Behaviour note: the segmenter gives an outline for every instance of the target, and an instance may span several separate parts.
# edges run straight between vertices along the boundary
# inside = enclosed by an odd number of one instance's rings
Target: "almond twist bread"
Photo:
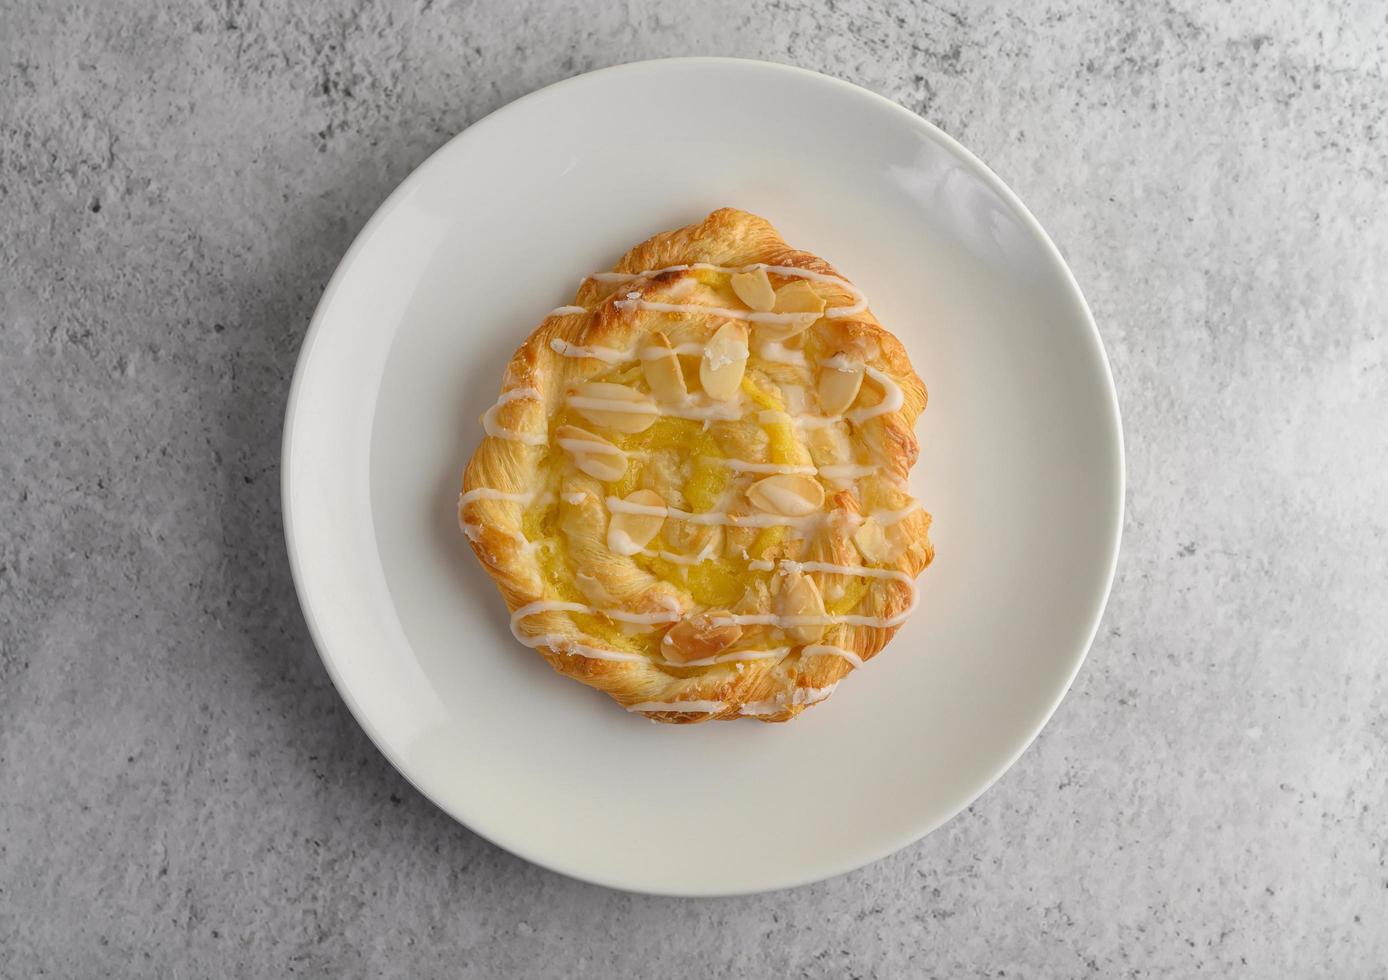
[[[859,291],[820,258],[788,247],[767,220],[723,208],[696,225],[657,235],[628,252],[611,272],[589,276],[570,305],[551,312],[510,360],[497,403],[482,417],[486,436],[465,469],[459,523],[512,612],[512,632],[555,668],[657,721],[686,723],[743,716],[782,722],[827,697],[841,678],[880,651],[917,603],[916,576],[931,562],[930,517],[905,490],[918,451],[912,428],[927,396],[899,341],[879,325]]]

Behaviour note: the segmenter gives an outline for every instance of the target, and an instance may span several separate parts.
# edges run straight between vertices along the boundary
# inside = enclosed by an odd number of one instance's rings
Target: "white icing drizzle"
[[[668,506],[642,505],[610,496],[605,499],[609,512],[665,517],[701,525],[718,526],[764,527],[781,526],[805,528],[824,520],[832,520],[838,512],[833,510],[827,514],[818,513],[800,517],[792,517],[763,513],[736,515],[717,510],[695,513]],[[910,507],[899,511],[875,513],[868,516],[885,526],[895,523],[921,507],[918,501]],[[856,524],[865,519],[854,514]],[[835,566],[842,569],[857,566]],[[873,572],[887,572],[873,568]]]
[[[838,646],[822,644],[812,644],[805,646],[802,650],[802,656],[827,655],[837,656],[848,661],[855,667],[864,667],[864,661],[854,652]]]
[[[569,395],[566,402],[572,407],[594,411],[633,414],[661,415],[698,421],[735,420],[742,418],[737,403],[701,403],[692,397],[681,403],[658,406],[652,402],[636,402],[585,396]]]
[[[535,496],[534,492],[520,493],[507,492],[487,487],[479,487],[461,494],[458,503],[459,508],[476,500],[490,500],[510,502],[525,505],[531,502]]]
[[[676,299],[692,291],[698,284],[697,280],[690,278],[684,278],[679,280],[669,287],[667,294],[671,297]]]
[[[526,445],[539,446],[547,445],[547,436],[543,433],[526,433],[504,428],[497,423],[496,414],[503,405],[520,400],[542,400],[542,394],[534,388],[522,387],[502,392],[498,399],[483,415],[482,422],[485,433],[490,437],[518,442]]]
[[[769,474],[796,474],[813,475],[817,472],[823,472],[810,465],[801,465],[770,463],[759,463],[737,459],[713,457],[704,457],[727,466],[735,472],[742,473]]]
[[[662,269],[638,273],[599,272],[591,274],[586,278],[595,281],[609,283],[625,283],[640,278],[653,276],[662,272],[686,271],[692,267],[688,264],[666,267]]]
[[[664,612],[636,613],[615,609],[599,609],[585,604],[554,600],[538,600],[518,609],[512,614],[511,621],[513,626],[526,617],[554,611],[576,612],[591,615],[600,615],[615,621],[643,625],[653,625],[677,622],[683,616],[677,605],[671,604]]]
[[[621,623],[650,626],[676,622],[682,618],[682,612],[673,600],[664,612],[633,613],[615,609],[601,609],[582,603],[553,600],[539,600],[518,608],[510,617],[510,629],[519,642],[532,648],[542,645],[552,646],[557,652],[599,659],[628,662],[648,662],[658,666],[681,668],[710,666],[721,663],[781,658],[787,655],[793,648],[787,647],[759,650],[741,650],[689,662],[665,661],[650,661],[643,655],[589,646],[564,635],[552,633],[528,636],[520,632],[519,625],[523,619],[549,612],[564,612],[603,616]]]
[[[731,662],[744,662],[768,659],[782,658],[790,653],[793,647],[782,647],[771,649],[757,650],[753,649],[736,651],[697,660],[683,662],[666,660],[660,665],[672,667],[699,667]]]
[[[867,309],[867,300],[864,294],[853,284],[839,277],[788,266],[760,265],[768,272],[791,278],[799,278],[840,287],[850,294],[854,299],[853,304],[845,307],[836,307],[824,309],[823,316],[830,319],[843,318],[860,314]],[[753,266],[736,271],[751,271],[757,266]]]
[[[771,514],[734,515],[721,511],[713,511],[694,513],[671,507],[635,504],[615,497],[607,497],[606,502],[609,511],[615,512],[672,518],[690,523],[706,525],[757,527],[783,526],[804,527],[821,519],[822,515],[816,514],[805,517],[794,518]]]
[[[646,662],[647,658],[639,654],[630,653],[593,647],[582,643],[562,634],[555,633],[530,636],[523,635],[513,630],[517,640],[525,646],[532,649],[542,646],[549,646],[555,653],[566,655],[618,662]]]
[[[878,404],[865,408],[853,410],[846,413],[845,417],[856,424],[860,424],[868,419],[899,411],[903,404],[904,398],[901,388],[885,373],[871,366],[864,366],[865,375],[883,388],[883,397]]]
[[[552,311],[547,315],[552,316],[561,316],[582,314],[586,314],[588,311],[586,307],[573,305],[559,306]]]
[[[643,551],[642,553],[648,556],[658,557],[672,564],[687,566],[694,566],[713,559],[714,556],[703,553],[692,557],[680,555],[662,550],[658,552]]]
[[[783,559],[779,564],[784,570],[798,570],[802,572],[814,572],[897,581],[906,584],[914,591],[916,590],[914,579],[906,572],[896,569],[877,568],[858,565],[843,565],[814,561],[798,561]]]
[[[562,356],[572,358],[592,358],[611,364],[617,364],[635,360],[655,360],[669,353],[668,349],[652,346],[642,348],[622,349],[596,345],[590,346],[577,345],[555,337],[550,342],[551,349]],[[678,355],[701,355],[705,346],[697,342],[686,342],[673,346],[673,351]]]
[[[758,312],[697,304],[671,303],[634,298],[638,294],[630,294],[625,299],[614,301],[614,308],[625,311],[642,310],[653,312],[675,314],[702,314],[757,323],[770,323],[785,324],[798,323],[813,315],[804,313],[788,313]]]
[[[775,614],[731,614],[726,616],[710,617],[709,622],[715,625],[740,625],[771,626],[783,629],[804,626],[848,625],[875,628],[891,628],[901,625],[914,609],[914,602],[896,616],[887,618],[850,614],[811,616],[783,616]]]
[[[827,699],[837,687],[837,683],[821,688],[795,688],[788,699],[784,694],[771,699],[744,704],[739,709],[739,714],[750,717],[773,715],[781,713],[793,706],[809,706]],[[690,700],[671,702],[643,702],[627,706],[626,710],[630,712],[675,712],[709,714],[717,714],[730,707],[726,702],[707,700]]]
[[[791,415],[783,411],[771,409],[758,412],[758,420],[764,424],[781,422],[803,429],[820,428],[835,425],[845,420],[858,425],[873,418],[899,411],[904,403],[904,395],[899,385],[888,375],[874,367],[863,365],[865,375],[883,388],[883,398],[876,404],[868,407],[850,410],[842,415],[829,416]],[[837,370],[855,369],[859,364],[845,360],[845,355],[840,354],[820,362],[822,366]],[[852,367],[844,367],[845,363]]]
[[[560,495],[563,501],[572,505],[581,505],[589,495],[584,492],[573,492]]]
[[[850,614],[807,616],[785,616],[771,613],[733,614],[709,618],[714,625],[763,625],[784,629],[788,627],[844,624],[877,628],[890,628],[902,624],[915,609],[919,600],[919,590],[910,574],[896,569],[882,569],[856,565],[841,565],[815,561],[798,562],[786,559],[776,563],[781,569],[891,580],[907,585],[910,597],[906,608],[893,617],[874,617]],[[769,570],[775,566],[770,561],[757,559],[749,562],[749,568],[755,570]]]
[[[648,557],[658,557],[672,564],[687,566],[697,565],[717,557],[718,540],[716,537],[710,540],[703,550],[695,556],[686,556],[662,550],[658,552],[653,552],[644,548],[640,553]]]
[[[540,600],[518,608],[510,617],[510,628],[517,641],[532,649],[541,646],[548,646],[557,653],[618,662],[649,663],[648,658],[640,654],[594,647],[575,640],[571,637],[557,633],[526,635],[520,632],[519,623],[527,617],[553,611],[595,613],[593,607],[577,603],[548,600]],[[638,614],[604,611],[603,614],[620,621],[647,624],[672,621],[667,614]],[[650,617],[665,617],[656,619]]]
[[[642,361],[658,360],[665,356],[672,350],[676,355],[698,356],[702,355],[705,349],[705,345],[697,342],[685,342],[675,345],[669,349],[653,346],[646,347],[633,352],[628,359],[638,359]]]
[[[749,569],[764,571],[771,570],[777,566],[786,571],[817,572],[857,577],[884,579],[899,581],[915,589],[915,583],[911,576],[905,572],[895,569],[887,569],[856,565],[843,565],[814,561],[797,561],[790,559],[783,559],[775,563],[762,559],[754,559],[748,562]]]
[[[647,279],[669,272],[696,271],[711,271],[731,274],[748,272],[760,269],[789,278],[799,278],[836,286],[848,292],[855,300],[851,306],[828,308],[821,314],[828,319],[859,315],[867,309],[867,300],[863,293],[852,284],[841,278],[800,268],[759,263],[738,267],[721,266],[708,263],[692,263],[633,273],[600,272],[589,276],[591,280],[609,283],[624,283]],[[660,304],[666,306],[679,306],[674,310],[664,310],[661,312],[686,312],[728,314],[715,308],[677,304]],[[804,316],[803,314],[755,314],[751,316],[736,316],[733,318],[748,319],[771,316],[780,317]],[[787,322],[782,319],[759,322]],[[742,315],[745,311],[731,311]]]
[[[820,428],[835,425],[843,420],[843,416],[827,416],[793,415],[781,410],[773,409],[768,409],[757,412],[757,420],[763,424],[787,424],[799,428]]]
[[[722,712],[727,706],[724,702],[708,700],[689,700],[674,702],[642,702],[626,706],[626,710],[630,712],[674,712],[712,714]]]
[[[789,699],[781,696],[763,701],[747,703],[741,707],[740,714],[748,716],[770,715],[780,713],[793,705],[808,706],[824,700],[829,697],[837,686],[837,682],[822,688],[796,688]]]
[[[559,338],[553,338],[550,342],[551,349],[563,356],[573,358],[590,358],[613,364],[632,359],[628,352],[614,348],[598,346],[587,347],[573,344]]]
[[[803,351],[786,348],[783,343],[776,341],[764,341],[757,347],[756,354],[763,360],[769,362],[804,367],[808,367],[808,361]]]
[[[763,424],[783,423],[802,429],[820,428],[835,425],[845,420],[857,424],[879,416],[899,411],[904,402],[904,393],[892,378],[874,367],[864,366],[865,374],[883,388],[883,397],[879,403],[865,408],[851,410],[840,416],[792,415],[782,410],[768,409],[757,412],[757,420]],[[845,356],[841,354],[821,362],[822,366],[838,370],[845,370],[844,364],[859,365],[844,360]]]
[[[737,473],[803,475],[819,475],[830,481],[851,481],[877,472],[879,468],[868,465],[858,464],[831,464],[823,466],[771,463],[761,463],[743,460],[717,457],[703,457],[711,462],[723,465]]]
[[[898,523],[923,508],[919,500],[914,500],[906,507],[898,510],[877,512],[869,515],[878,524],[885,527]]]

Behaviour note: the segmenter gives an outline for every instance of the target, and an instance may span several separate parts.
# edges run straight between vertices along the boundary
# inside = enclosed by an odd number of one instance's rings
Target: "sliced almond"
[[[561,426],[556,431],[556,443],[571,456],[576,467],[582,472],[599,480],[610,482],[620,479],[626,473],[627,461],[625,453],[606,439],[575,426]]]
[[[868,517],[853,534],[853,541],[864,558],[869,562],[875,564],[888,564],[895,559],[895,550],[888,538],[884,528],[874,518]]]
[[[687,395],[687,388],[678,358],[668,338],[663,332],[657,331],[650,336],[648,345],[642,353],[642,369],[647,382],[657,400],[667,402],[681,402]]]
[[[821,316],[826,304],[824,299],[815,292],[805,280],[796,280],[777,289],[773,312],[785,315],[785,319],[774,322],[757,322],[757,329],[759,340],[782,342],[807,330]]]
[[[700,364],[700,381],[706,394],[714,400],[725,401],[732,399],[739,391],[749,353],[747,327],[739,321],[729,320],[716,331],[706,345]]]
[[[844,368],[833,366],[826,366],[822,368],[818,379],[817,390],[822,411],[827,415],[840,415],[850,407],[856,399],[863,383],[864,369],[863,364],[852,364]]]
[[[761,511],[792,517],[804,516],[819,511],[824,502],[825,496],[823,487],[813,477],[797,474],[777,474],[753,483],[745,492],[750,502]]]
[[[592,423],[626,433],[639,433],[650,427],[659,415],[652,399],[647,395],[625,385],[603,382],[587,382],[577,387],[569,399],[569,404]]]
[[[724,610],[687,618],[676,623],[662,638],[661,651],[668,660],[686,663],[714,657],[729,647],[741,637],[743,631],[739,625],[727,623],[715,625],[711,620],[717,617],[728,615]]]
[[[824,617],[825,606],[818,586],[812,578],[797,569],[784,572],[776,599],[778,616],[793,619],[797,617]],[[798,644],[815,643],[823,634],[825,627],[823,623],[784,625],[783,630],[792,642]]]
[[[819,314],[811,313],[803,314],[788,314],[788,319],[783,322],[758,322],[756,326],[758,338],[764,342],[772,342],[781,343],[806,331],[819,318]]]
[[[808,313],[821,314],[826,306],[826,300],[815,291],[808,281],[801,279],[796,279],[777,289],[775,295],[774,311],[780,313]]]
[[[760,312],[768,312],[773,309],[776,299],[776,294],[764,268],[757,268],[749,272],[733,274],[730,280],[732,291],[749,309]]]
[[[626,556],[637,554],[658,534],[665,520],[664,515],[657,515],[617,511],[612,514],[608,525],[607,542],[609,549],[616,554]],[[635,491],[625,498],[626,502],[644,507],[665,508],[665,501],[654,491],[642,489]]]

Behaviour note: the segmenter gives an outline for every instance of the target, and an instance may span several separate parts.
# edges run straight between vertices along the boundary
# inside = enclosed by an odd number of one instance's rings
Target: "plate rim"
[[[493,845],[538,866],[573,879],[631,893],[681,897],[727,897],[765,893],[804,886],[862,869],[922,840],[974,804],[1008,772],[1039,736],[1068,694],[1091,649],[1111,597],[1123,536],[1127,483],[1125,442],[1118,394],[1109,357],[1091,309],[1069,265],[1049,234],[1017,195],[993,170],[961,143],[922,116],[887,97],[849,81],[806,68],[760,59],[708,56],[632,60],[577,74],[543,86],[502,105],[452,136],[412,170],[373,211],[339,261],[315,307],[297,354],[286,404],[280,455],[281,518],[295,595],[315,649],[337,693],[360,728],[390,765],[421,795],[450,818]],[[617,873],[600,873],[539,853],[522,841],[508,840],[505,834],[447,806],[429,792],[366,714],[342,677],[327,646],[317,615],[306,598],[304,560],[295,539],[294,492],[291,464],[305,378],[334,301],[358,255],[396,207],[456,143],[481,136],[500,118],[562,88],[579,85],[596,76],[661,66],[747,66],[797,76],[815,84],[827,83],[886,107],[900,119],[959,158],[1012,209],[1062,272],[1061,281],[1081,314],[1087,339],[1098,356],[1111,416],[1117,463],[1116,490],[1110,516],[1113,528],[1103,585],[1084,639],[1054,699],[1009,757],[981,780],[973,792],[938,818],[869,850],[869,856],[828,862],[812,871],[778,880],[730,888],[652,887]]]

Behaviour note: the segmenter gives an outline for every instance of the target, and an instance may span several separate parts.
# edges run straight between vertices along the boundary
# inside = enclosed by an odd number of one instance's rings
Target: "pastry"
[[[458,510],[459,523],[510,609],[512,633],[560,672],[607,693],[626,708],[661,722],[685,723],[746,717],[782,722],[828,697],[840,680],[879,652],[917,604],[916,577],[932,559],[928,515],[905,489],[918,451],[912,428],[927,396],[899,341],[877,323],[860,292],[821,258],[788,247],[767,220],[724,208],[695,225],[657,235],[629,251],[612,270],[585,278],[571,304],[552,311],[511,358],[496,402],[481,419],[486,436],[466,467]]]

